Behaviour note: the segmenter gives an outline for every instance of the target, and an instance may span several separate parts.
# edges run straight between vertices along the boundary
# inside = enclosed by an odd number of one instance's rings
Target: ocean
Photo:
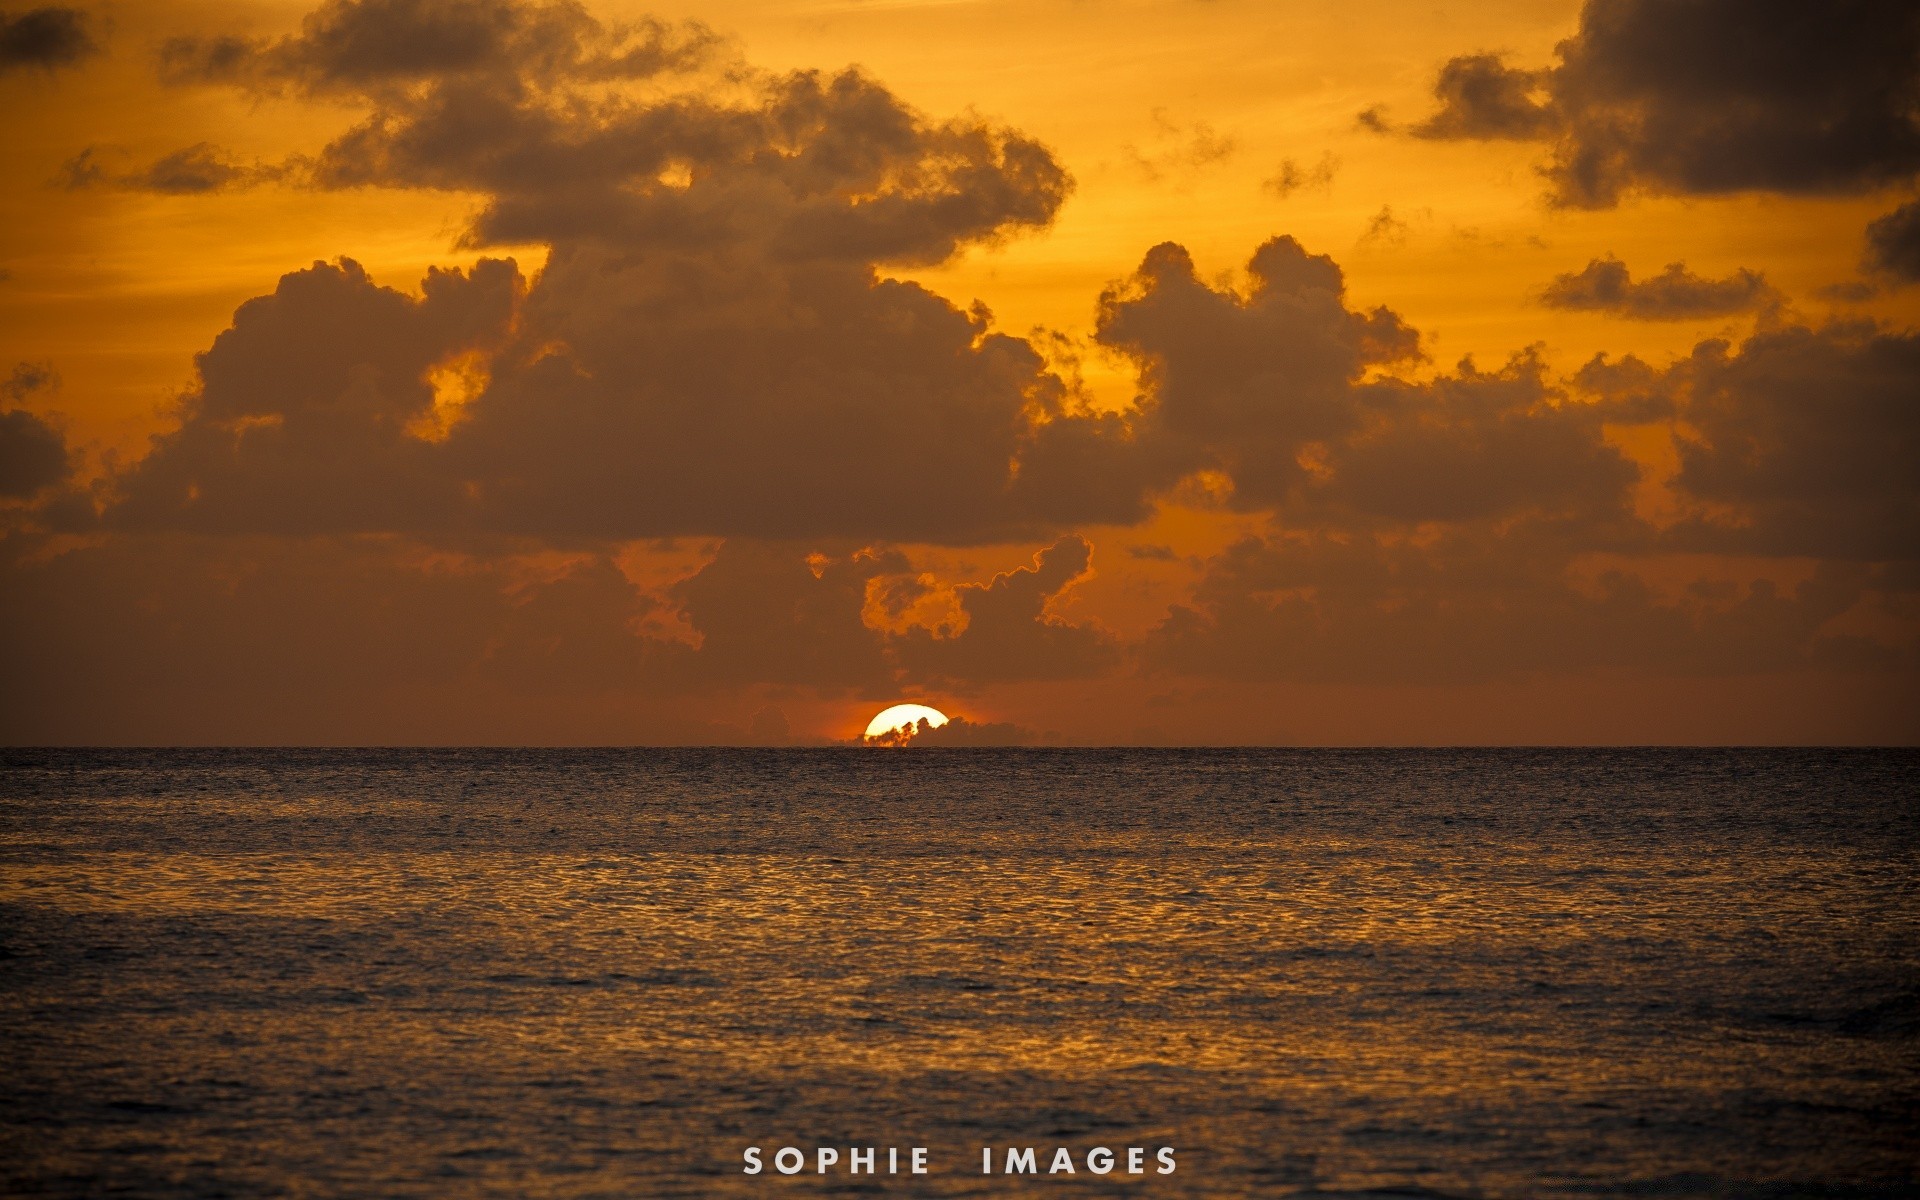
[[[246,750],[0,751],[0,1193],[12,1196],[290,1197],[1045,1196],[1849,1197],[1920,1193],[1920,753],[1870,750]],[[870,1146],[879,1174],[849,1174],[850,1151]],[[771,1165],[783,1146],[804,1152],[799,1174]]]

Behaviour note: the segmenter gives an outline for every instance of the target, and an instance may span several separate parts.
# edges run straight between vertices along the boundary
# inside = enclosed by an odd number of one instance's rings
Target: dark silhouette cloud
[[[1920,333],[1887,331],[1868,323],[1838,323],[1818,329],[1796,326],[1760,331],[1736,348],[1723,341],[1706,342],[1666,372],[1665,383],[1680,395],[1685,422],[1680,437],[1679,487],[1703,500],[1735,507],[1735,518],[1692,523],[1680,533],[1704,546],[1763,553],[1874,560],[1920,558],[1920,402]]]
[[[70,459],[63,434],[41,418],[23,409],[0,409],[0,499],[26,500],[66,480]],[[16,404],[37,393],[57,387],[60,379],[51,364],[20,362],[0,384],[0,394]]]
[[[1072,183],[1045,145],[980,115],[927,116],[861,71],[763,73],[698,25],[601,23],[576,5],[473,0],[336,0],[284,39],[181,39],[162,54],[170,79],[323,99],[347,124],[309,159],[250,165],[206,143],[124,171],[88,152],[69,163],[70,180],[191,196],[278,178],[318,188],[438,189],[477,197],[465,244],[539,243],[546,263],[532,280],[504,256],[433,273],[409,293],[343,259],[292,272],[240,309],[196,361],[165,434],[78,480],[55,425],[25,410],[51,369],[17,368],[1,418],[0,645],[8,736],[269,740],[794,740],[786,715],[823,698],[1058,689],[1155,672],[1220,680],[1441,684],[1568,671],[1911,670],[1920,527],[1920,336],[1867,323],[1792,326],[1759,273],[1702,279],[1678,263],[1641,281],[1612,258],[1552,281],[1547,303],[1651,320],[1766,313],[1745,342],[1706,341],[1672,364],[1602,356],[1561,378],[1535,352],[1434,370],[1417,332],[1390,307],[1355,307],[1339,264],[1281,236],[1257,246],[1238,277],[1203,275],[1183,246],[1162,242],[1097,298],[1095,342],[1138,378],[1131,406],[1097,407],[1046,336],[1008,337],[980,304],[965,308],[888,272],[1048,226]],[[1594,0],[1556,67],[1528,72],[1483,55],[1452,64],[1421,136],[1547,140],[1564,201],[1599,204],[1630,190],[1847,190],[1910,173],[1895,104],[1912,75],[1862,29],[1897,44],[1911,22],[1884,7],[1846,3],[1781,32],[1716,0],[1673,5],[1662,45],[1640,0]],[[1765,559],[1787,583],[1656,580],[1662,561],[1705,553]],[[1130,549],[1101,566],[1137,572],[1124,625],[1083,615],[1106,590],[1090,537]],[[1873,270],[1910,277],[1911,204],[1868,232]],[[1031,561],[976,583],[928,545],[993,547]],[[956,721],[919,745],[1036,741],[1019,727]],[[1211,520],[1257,533],[1209,557],[1180,524],[1212,506]],[[1760,79],[1790,33],[1808,45],[1806,70]],[[653,539],[677,539],[670,574],[635,582]],[[1769,121],[1802,169],[1791,175],[1754,138]],[[1278,193],[1330,181],[1284,163]],[[1676,446],[1671,473],[1640,450],[1636,439]],[[1833,68],[1834,46],[1861,56],[1857,79]],[[1167,592],[1199,577],[1143,638]]]
[[[38,392],[55,388],[59,383],[59,375],[49,362],[19,362],[15,366],[4,380],[0,380],[0,394],[17,403]]]
[[[380,91],[428,81],[485,78],[531,78],[545,83],[561,77],[601,80],[636,79],[699,67],[725,55],[725,41],[699,23],[671,24],[649,18],[609,27],[570,0],[548,3],[520,3],[515,0],[330,0],[307,17],[299,34],[277,39],[250,39],[227,35],[174,38],[160,52],[163,76],[174,82],[236,83],[259,89],[291,87],[311,93]]]
[[[1324,153],[1312,167],[1306,167],[1290,158],[1283,160],[1274,175],[1263,181],[1262,188],[1283,200],[1302,190],[1329,190],[1341,163],[1330,153]]]
[[[1530,353],[1518,356],[1497,372],[1482,372],[1468,359],[1456,371],[1419,386],[1384,380],[1363,389],[1371,420],[1350,438],[1325,448],[1321,476],[1306,497],[1317,506],[1335,505],[1346,513],[1406,523],[1476,521],[1530,515],[1601,525],[1627,520],[1629,490],[1640,475],[1634,464],[1604,438],[1603,424],[1621,415],[1612,404],[1575,402],[1551,384],[1543,364]]]
[[[63,481],[68,473],[68,455],[63,435],[43,420],[24,410],[0,409],[0,498],[16,500],[28,498]]]
[[[841,558],[817,557],[810,563],[804,547],[728,540],[711,563],[673,590],[687,623],[701,639],[696,660],[686,664],[702,681],[792,683],[829,691],[883,690],[892,678],[882,633],[863,624],[868,582],[885,574],[907,573],[911,567],[897,551],[863,551]]]
[[[899,735],[874,739],[868,744],[922,747],[996,747],[1036,745],[1048,740],[1042,734],[1028,727],[1014,723],[972,721],[962,716],[952,716],[945,725],[935,727],[924,718],[910,730],[899,731]]]
[[[86,12],[69,7],[47,6],[16,13],[0,13],[0,73],[16,69],[33,68],[50,69],[72,65],[97,52],[100,48],[89,28],[90,23]]]
[[[1857,605],[1895,594],[1910,596],[1914,583],[1862,565],[1829,564],[1792,590],[1769,583],[1694,587],[1676,596],[1664,595],[1633,574],[1610,570],[1588,579],[1573,571],[1569,547],[1544,526],[1528,531],[1462,531],[1423,545],[1307,534],[1241,541],[1212,560],[1190,603],[1176,605],[1141,647],[1151,671],[1242,681],[1452,683],[1544,673],[1642,669],[1682,675],[1740,673],[1846,664],[1868,655],[1890,665],[1917,663],[1911,641],[1896,649],[1822,628]]]
[[[1068,535],[1035,556],[1032,565],[996,575],[990,583],[957,587],[957,601],[965,624],[960,629],[931,632],[916,627],[895,641],[895,649],[905,667],[917,678],[978,683],[1087,677],[1103,673],[1119,660],[1113,640],[1097,628],[1048,615],[1048,605],[1091,571],[1092,546],[1080,536]]]
[[[418,300],[374,284],[357,263],[345,260],[286,275],[275,293],[249,301],[236,312],[233,325],[196,359],[199,384],[184,400],[181,426],[156,440],[149,454],[113,483],[108,525],[126,528],[166,527],[229,532],[313,533],[448,528],[469,499],[458,479],[437,466],[437,444],[408,431],[432,419],[436,396],[427,374],[438,362],[503,340],[524,285],[511,261],[483,260],[471,272],[433,271]]]
[[[1888,276],[1903,283],[1920,281],[1920,201],[1911,201],[1869,223],[1866,231],[1867,247],[1866,266],[1870,272]]]
[[[1541,296],[1546,306],[1568,310],[1604,312],[1637,320],[1690,320],[1726,316],[1779,306],[1783,298],[1758,272],[1742,269],[1724,278],[1712,279],[1694,275],[1680,262],[1670,263],[1657,275],[1634,282],[1625,263],[1612,257],[1592,260],[1581,272],[1557,275]]]
[[[140,169],[116,172],[105,165],[100,147],[88,147],[64,163],[56,181],[71,189],[102,186],[171,195],[194,195],[244,188],[288,178],[295,171],[288,164],[245,164],[235,161],[210,143],[202,142],[165,155]]]
[[[1348,436],[1362,424],[1353,386],[1369,367],[1409,362],[1418,356],[1418,334],[1385,307],[1363,314],[1346,308],[1344,276],[1331,257],[1310,255],[1291,237],[1281,237],[1261,245],[1249,262],[1246,295],[1202,283],[1185,248],[1169,242],[1151,249],[1131,278],[1101,296],[1096,338],[1135,362],[1143,387],[1141,434],[1159,446],[1173,476],[1208,468],[1231,476],[1241,502],[1257,507],[1277,503],[1309,478],[1299,456],[1310,445]]]
[[[1809,193],[1859,192],[1911,177],[1920,169],[1920,10],[1902,0],[1850,0],[1814,6],[1787,0],[1586,0],[1577,34],[1560,44],[1555,65],[1535,72],[1507,65],[1499,56],[1482,53],[1455,58],[1441,68],[1435,91],[1442,107],[1413,132],[1430,138],[1537,138],[1553,147],[1547,174],[1556,202],[1584,208],[1609,207],[1630,191],[1712,195],[1745,190]]]
[[[400,347],[398,330],[439,325],[385,321],[409,304],[346,268],[337,285],[291,275],[264,308],[298,306],[311,344],[295,345],[272,327],[242,320],[205,359],[180,430],[126,483],[112,521],[268,531],[427,531],[472,528],[567,536],[829,536],[960,541],[1046,534],[1073,520],[1132,520],[1144,510],[1143,467],[1103,481],[1114,460],[1140,456],[1125,420],[1089,411],[1024,340],[993,333],[984,309],[964,312],[919,287],[884,278],[882,263],[925,263],[1050,222],[1071,182],[1043,145],[974,116],[933,122],[861,72],[766,74],[747,67],[698,26],[603,25],[572,4],[518,5],[490,0],[338,0],[287,39],[175,41],[164,55],[174,78],[304,89],[362,108],[365,118],[327,145],[302,174],[315,187],[449,188],[486,197],[467,243],[545,242],[547,267],[517,303],[514,286],[493,288],[492,324],[460,343],[429,335]],[[196,147],[141,180],[179,190],[230,186],[242,170],[211,147]],[[205,375],[241,347],[291,373],[316,353],[328,363],[284,396],[265,368],[243,379]],[[460,404],[436,406],[426,375],[455,369],[472,353]],[[335,332],[364,325],[385,330],[365,344]],[[647,88],[605,89],[607,80],[646,80]],[[245,409],[246,436],[234,436],[232,412]]]
[[[1433,90],[1442,107],[1432,117],[1410,129],[1415,136],[1434,139],[1531,140],[1549,135],[1555,127],[1554,113],[1536,95],[1546,84],[1548,72],[1524,70],[1506,66],[1499,55],[1481,54],[1457,57],[1443,66]]]

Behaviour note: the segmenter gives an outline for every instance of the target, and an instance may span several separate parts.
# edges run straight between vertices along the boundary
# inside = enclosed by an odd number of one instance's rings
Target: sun
[[[867,739],[883,737],[917,725],[923,720],[931,727],[937,728],[948,723],[949,718],[939,710],[923,704],[905,703],[894,705],[880,712],[869,723],[863,736]]]

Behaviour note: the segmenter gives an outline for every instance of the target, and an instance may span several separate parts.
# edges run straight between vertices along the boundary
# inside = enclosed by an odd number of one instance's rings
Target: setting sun
[[[880,738],[917,725],[924,719],[931,727],[937,728],[946,725],[949,719],[944,713],[927,705],[912,703],[895,704],[879,713],[868,724],[863,735],[866,739]]]

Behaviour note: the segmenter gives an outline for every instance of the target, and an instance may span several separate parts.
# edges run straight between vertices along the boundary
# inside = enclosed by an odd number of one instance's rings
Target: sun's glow
[[[864,737],[870,739],[890,734],[907,727],[917,725],[923,718],[931,727],[939,727],[948,723],[948,717],[937,709],[922,704],[907,703],[894,705],[882,711],[871,720],[865,730]]]

